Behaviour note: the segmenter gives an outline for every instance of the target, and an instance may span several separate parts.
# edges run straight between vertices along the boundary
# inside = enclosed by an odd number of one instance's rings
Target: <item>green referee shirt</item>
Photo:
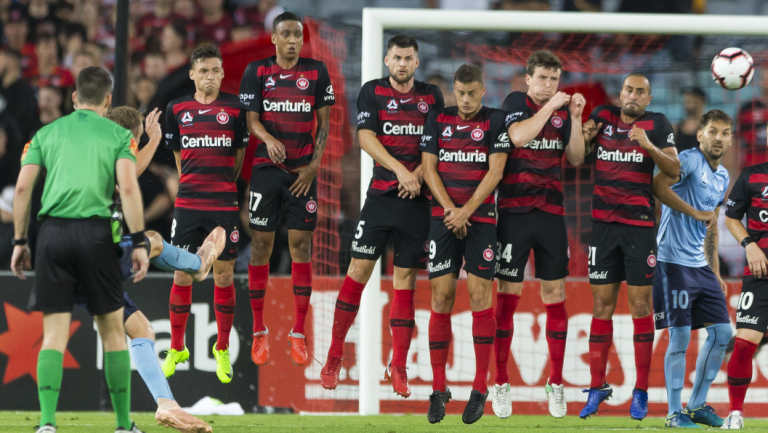
[[[117,159],[126,158],[135,162],[137,147],[130,131],[90,110],[80,109],[55,121],[39,130],[25,148],[22,157],[22,165],[33,164],[43,167],[47,171],[38,219],[48,217],[79,219],[95,217],[110,218],[115,188],[116,166]]]

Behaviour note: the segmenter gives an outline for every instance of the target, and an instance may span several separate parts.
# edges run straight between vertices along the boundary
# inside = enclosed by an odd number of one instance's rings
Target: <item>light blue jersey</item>
[[[665,262],[691,267],[702,267],[708,265],[704,249],[704,242],[706,235],[706,224],[689,216],[663,205],[662,214],[657,236],[658,250],[658,260]],[[671,187],[678,196],[697,210],[706,211],[712,211],[723,203],[729,182],[729,176],[727,171],[721,164],[714,172],[699,148],[695,148],[682,151],[679,155],[681,170],[681,180]]]

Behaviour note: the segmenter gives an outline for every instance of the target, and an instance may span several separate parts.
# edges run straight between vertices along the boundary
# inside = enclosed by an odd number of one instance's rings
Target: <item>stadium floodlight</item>
[[[381,77],[383,72],[383,32],[390,29],[543,32],[656,34],[666,35],[675,34],[765,36],[768,32],[768,16],[608,13],[496,11],[372,8],[364,8],[362,19],[362,52],[361,83]],[[359,313],[360,331],[358,346],[359,386],[359,414],[364,415],[379,414],[379,379],[382,374],[382,323],[377,314],[383,298],[380,288],[380,268],[377,264],[363,294]],[[373,160],[363,151],[360,166],[360,193],[362,207],[373,170]]]

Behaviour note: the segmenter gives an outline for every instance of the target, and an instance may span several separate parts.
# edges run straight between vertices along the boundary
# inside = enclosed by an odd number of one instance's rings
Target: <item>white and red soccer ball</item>
[[[738,90],[750,83],[754,73],[754,67],[753,60],[749,53],[741,48],[733,47],[722,49],[713,59],[711,65],[711,71],[713,79],[724,88],[728,90]]]

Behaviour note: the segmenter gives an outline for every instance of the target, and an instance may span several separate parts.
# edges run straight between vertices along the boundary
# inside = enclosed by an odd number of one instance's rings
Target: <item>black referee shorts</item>
[[[43,222],[38,234],[35,266],[36,278],[30,301],[30,308],[46,313],[71,312],[76,301],[84,301],[89,312],[95,315],[101,315],[115,311],[124,305],[123,292],[117,247],[113,240],[109,219],[69,219],[47,218]]]

